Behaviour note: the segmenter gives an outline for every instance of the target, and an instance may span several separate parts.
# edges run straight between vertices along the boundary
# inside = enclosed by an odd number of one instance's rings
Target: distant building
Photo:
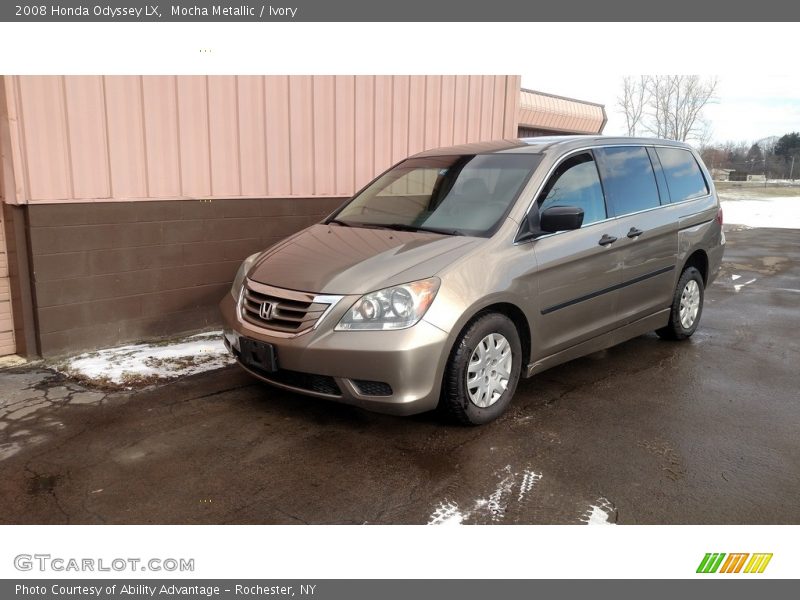
[[[732,170],[729,174],[729,181],[747,181],[750,174],[745,171],[739,170]]]
[[[731,178],[731,174],[733,171],[733,169],[713,168],[711,171],[712,179],[715,181],[729,181]]]

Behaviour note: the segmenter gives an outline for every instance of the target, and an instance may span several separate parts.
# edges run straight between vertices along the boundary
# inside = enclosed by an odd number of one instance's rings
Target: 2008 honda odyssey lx
[[[721,210],[709,175],[696,153],[686,144],[662,140],[573,136],[494,142],[427,151],[403,161],[370,183],[328,218],[245,260],[221,308],[226,322],[225,343],[246,371],[281,388],[397,414],[413,414],[441,406],[461,422],[481,425],[497,417],[508,407],[520,378],[654,330],[663,338],[681,340],[693,335],[702,314],[704,291],[719,271],[724,245]]]

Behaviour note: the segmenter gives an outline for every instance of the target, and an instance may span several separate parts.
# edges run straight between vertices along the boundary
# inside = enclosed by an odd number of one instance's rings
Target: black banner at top
[[[783,0],[761,0],[755,3],[727,2],[715,0],[572,0],[565,2],[550,0],[493,0],[485,2],[466,0],[276,0],[232,2],[135,0],[97,2],[76,0],[12,1],[0,3],[0,21],[9,22],[248,22],[564,22],[728,22],[742,21],[763,22],[800,21],[800,3]],[[678,37],[675,41],[683,44],[687,41]]]

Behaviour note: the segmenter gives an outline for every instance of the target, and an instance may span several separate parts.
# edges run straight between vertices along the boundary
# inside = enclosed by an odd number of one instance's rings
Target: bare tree
[[[780,138],[777,136],[769,136],[756,141],[756,143],[763,149],[765,153],[774,155],[778,141]]]
[[[618,104],[626,119],[627,132],[629,136],[636,136],[638,132],[644,113],[645,108],[649,100],[649,93],[648,76],[642,75],[638,79],[628,76],[624,77],[623,82],[623,94],[617,99]]]
[[[648,118],[643,127],[649,132],[660,138],[670,138],[673,130],[671,123],[671,107],[675,102],[674,97],[676,92],[672,76],[649,76],[647,81],[650,97]]]
[[[623,95],[618,101],[625,116],[629,135],[635,135],[639,125],[644,130],[658,137],[682,141],[695,140],[702,142],[707,141],[710,135],[710,125],[703,117],[703,110],[709,102],[713,101],[718,82],[716,78],[704,79],[697,75],[656,75],[640,77],[637,82],[628,77],[623,80]]]

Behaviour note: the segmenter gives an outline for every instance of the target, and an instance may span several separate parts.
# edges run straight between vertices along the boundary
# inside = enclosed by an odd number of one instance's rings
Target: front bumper
[[[410,415],[434,409],[438,403],[443,371],[449,349],[447,333],[423,320],[408,329],[393,331],[333,331],[334,326],[358,297],[344,297],[317,328],[292,338],[275,336],[242,320],[237,313],[237,303],[228,293],[219,305],[224,321],[225,344],[243,368],[256,377],[278,387],[303,394],[355,405],[371,410],[400,415]],[[274,373],[258,371],[239,362],[240,336],[271,343],[277,351],[278,371]]]

